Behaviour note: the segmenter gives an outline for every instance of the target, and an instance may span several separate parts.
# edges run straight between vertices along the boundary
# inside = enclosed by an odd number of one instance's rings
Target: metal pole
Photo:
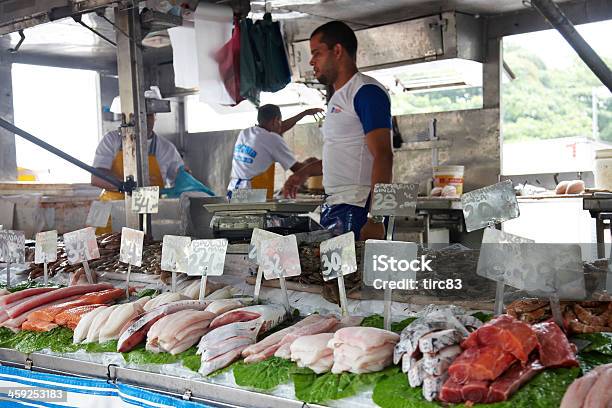
[[[532,5],[566,40],[578,54],[591,70],[602,82],[612,92],[612,73],[607,65],[589,45],[577,31],[571,22],[554,2],[550,0],[531,0]]]
[[[149,185],[147,129],[146,108],[144,93],[144,75],[142,53],[139,43],[141,39],[141,28],[137,1],[133,1],[127,8],[115,8],[115,19],[117,36],[117,57],[119,85],[122,112],[124,116],[124,124],[121,128],[122,134],[124,170],[124,177],[133,175],[139,186]],[[131,197],[126,196],[125,200],[126,214],[126,226],[135,229],[141,229],[140,215],[131,211]],[[122,32],[128,33],[128,38]]]
[[[103,173],[81,161],[71,156],[51,145],[21,129],[9,122],[1,118],[0,119],[0,126],[8,131],[25,139],[69,162],[86,171],[114,185],[118,190],[122,190],[124,186],[120,181]]]

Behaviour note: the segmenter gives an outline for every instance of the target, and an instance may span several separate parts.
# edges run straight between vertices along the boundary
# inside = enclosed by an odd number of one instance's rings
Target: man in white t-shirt
[[[258,125],[242,130],[236,141],[234,149],[230,184],[228,186],[228,198],[231,198],[231,192],[237,189],[250,188],[252,179],[266,171],[273,163],[278,162],[286,170],[290,169],[294,172],[298,171],[307,164],[318,160],[314,157],[299,163],[281,135],[293,127],[300,120],[306,116],[321,113],[321,108],[309,109],[283,122],[280,108],[275,105],[269,104],[258,108]]]
[[[393,157],[391,135],[392,124],[389,95],[384,87],[376,80],[359,72],[356,65],[357,41],[355,34],[345,23],[332,21],[316,29],[310,37],[311,59],[310,63],[319,82],[332,87],[334,92],[329,101],[326,117],[322,130],[323,136],[323,159],[304,167],[289,178],[283,188],[285,196],[295,196],[295,191],[310,176],[323,175],[323,183],[327,197],[321,213],[321,224],[338,235],[353,230],[356,239],[384,239],[384,221],[379,217],[368,217],[373,187],[376,183],[390,183],[392,179]]]

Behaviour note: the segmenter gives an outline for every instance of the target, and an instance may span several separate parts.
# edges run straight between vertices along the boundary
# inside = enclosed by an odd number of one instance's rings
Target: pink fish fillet
[[[590,390],[597,380],[602,370],[606,370],[612,367],[612,364],[608,364],[603,366],[597,367],[574,381],[568,388],[565,393],[561,402],[560,408],[572,408],[581,407],[587,396]]]
[[[237,348],[219,356],[211,360],[206,361],[202,361],[202,363],[199,372],[203,375],[207,375],[212,373],[222,368],[226,367],[240,357],[241,353],[245,346],[242,346]]]
[[[265,350],[269,347],[274,345],[282,340],[284,336],[290,333],[297,328],[310,324],[323,319],[322,315],[313,314],[306,317],[302,320],[291,326],[274,333],[268,336],[262,340],[255,344],[244,349],[242,353],[243,357],[246,357],[252,354],[256,354],[261,352]]]
[[[14,318],[36,307],[60,300],[64,300],[69,297],[77,295],[82,295],[87,293],[100,291],[113,288],[112,284],[100,283],[102,284],[78,285],[57,289],[31,297],[27,301],[8,309],[7,313],[10,318]]]
[[[612,368],[608,368],[604,370],[601,370],[599,376],[588,392],[583,407],[586,408],[609,408],[612,404]]]
[[[157,307],[142,316],[137,320],[121,334],[118,343],[118,352],[126,352],[131,350],[142,341],[146,337],[148,332],[152,325],[164,316],[186,309],[203,310],[209,305],[210,301],[188,300],[178,301]]]
[[[62,298],[50,303],[46,303],[32,309],[12,319],[9,319],[3,322],[0,326],[9,328],[15,330],[19,329],[22,324],[27,320],[31,313],[34,313],[35,311],[43,309],[50,306],[62,303],[68,301],[74,300],[80,297],[80,295],[76,295],[69,298]]]
[[[31,288],[19,291],[9,294],[0,297],[0,306],[6,306],[16,301],[32,296],[37,295],[56,290],[58,288],[48,287],[39,287],[37,288]]]

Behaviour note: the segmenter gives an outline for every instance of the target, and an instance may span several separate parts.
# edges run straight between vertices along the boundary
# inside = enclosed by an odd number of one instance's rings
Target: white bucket
[[[603,189],[612,191],[612,149],[603,149],[601,150],[597,150],[595,156],[595,169],[594,173],[595,179],[595,187],[599,189]]]
[[[457,195],[461,195],[463,191],[464,177],[464,166],[458,165],[445,165],[441,166],[433,166],[433,181],[434,187],[439,187],[443,188],[450,185],[455,187]]]

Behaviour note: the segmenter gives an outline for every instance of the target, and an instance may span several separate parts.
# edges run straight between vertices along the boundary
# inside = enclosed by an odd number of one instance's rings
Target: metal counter
[[[612,230],[612,193],[602,192],[596,192],[591,195],[583,196],[583,209],[588,210],[596,222],[597,257],[601,259],[606,257],[604,234],[606,228]],[[608,219],[608,223],[604,222]]]
[[[14,367],[55,374],[117,381],[188,400],[212,405],[220,407],[254,407],[258,408],[281,407],[323,407],[318,405],[308,404],[299,401],[227,386],[162,374],[121,367],[113,364],[107,365],[40,353],[34,353],[27,355],[10,349],[0,348],[0,364]]]

